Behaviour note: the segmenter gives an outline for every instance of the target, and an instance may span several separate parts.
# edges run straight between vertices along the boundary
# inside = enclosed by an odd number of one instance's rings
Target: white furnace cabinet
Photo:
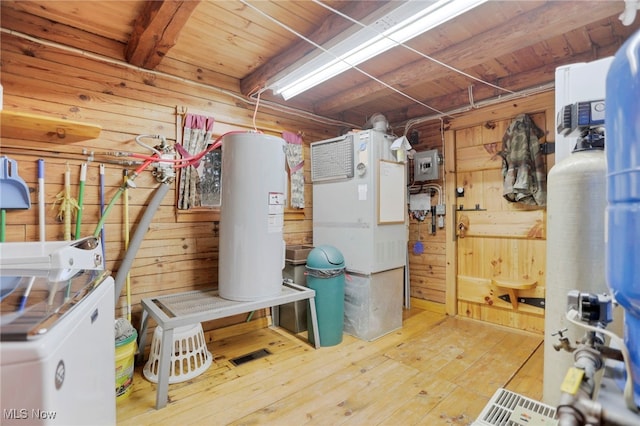
[[[311,143],[311,162],[313,189],[313,243],[316,247],[324,244],[336,247],[344,256],[347,271],[358,278],[345,280],[345,332],[366,340],[372,340],[402,326],[402,307],[405,269],[407,253],[406,180],[405,164],[396,160],[390,148],[395,137],[373,129],[368,131],[354,132],[332,139]]]

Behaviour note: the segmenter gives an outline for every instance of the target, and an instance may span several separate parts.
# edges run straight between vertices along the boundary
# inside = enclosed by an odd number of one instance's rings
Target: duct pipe
[[[115,277],[115,282],[114,286],[115,292],[115,302],[117,303],[124,285],[126,277],[132,265],[138,250],[142,242],[156,211],[159,207],[163,199],[169,190],[171,182],[163,182],[157,189],[137,226],[121,264]]]

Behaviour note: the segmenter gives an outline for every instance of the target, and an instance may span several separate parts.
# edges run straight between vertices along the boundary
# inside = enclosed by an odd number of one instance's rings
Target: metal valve
[[[552,333],[552,336],[559,336],[559,343],[552,345],[556,351],[564,350],[570,353],[575,351],[576,347],[571,346],[571,344],[568,338],[563,335],[569,330],[566,328],[559,330],[555,333]]]

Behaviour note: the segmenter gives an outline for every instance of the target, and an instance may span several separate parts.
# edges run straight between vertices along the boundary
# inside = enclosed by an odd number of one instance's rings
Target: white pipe
[[[636,11],[640,9],[640,0],[625,0],[625,8],[623,12],[619,17],[619,18],[624,26],[630,26],[634,22],[636,15]]]
[[[444,126],[444,122],[443,118],[440,118],[440,131],[441,135],[442,151],[442,165],[441,163],[442,169],[442,186],[445,190],[446,188],[446,177],[445,160],[446,162],[445,155],[445,143]],[[443,195],[443,200],[444,198],[444,193]]]
[[[425,122],[440,119],[444,117],[467,112],[473,110],[505,102],[511,100],[518,99],[541,93],[547,92],[555,89],[555,83],[551,82],[543,85],[527,89],[511,94],[499,96],[474,103],[474,106],[465,106],[453,110],[447,111],[445,115],[439,114],[414,118],[405,122],[404,134],[406,135],[409,129],[414,126]]]
[[[442,204],[442,187],[441,189],[440,185],[434,184],[428,184],[424,186],[428,189],[435,189],[438,194],[438,203],[441,204]]]

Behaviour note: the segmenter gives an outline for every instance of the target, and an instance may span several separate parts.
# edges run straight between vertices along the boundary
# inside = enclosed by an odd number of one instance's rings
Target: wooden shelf
[[[10,138],[49,142],[70,143],[97,138],[100,134],[102,128],[98,125],[42,116],[34,114],[1,110],[0,113],[0,135],[4,138]]]
[[[537,286],[537,281],[514,280],[504,279],[499,279],[495,278],[492,280],[492,284],[500,288],[506,289],[509,295],[510,301],[514,310],[517,310],[518,306],[518,290],[528,290],[532,289]]]

